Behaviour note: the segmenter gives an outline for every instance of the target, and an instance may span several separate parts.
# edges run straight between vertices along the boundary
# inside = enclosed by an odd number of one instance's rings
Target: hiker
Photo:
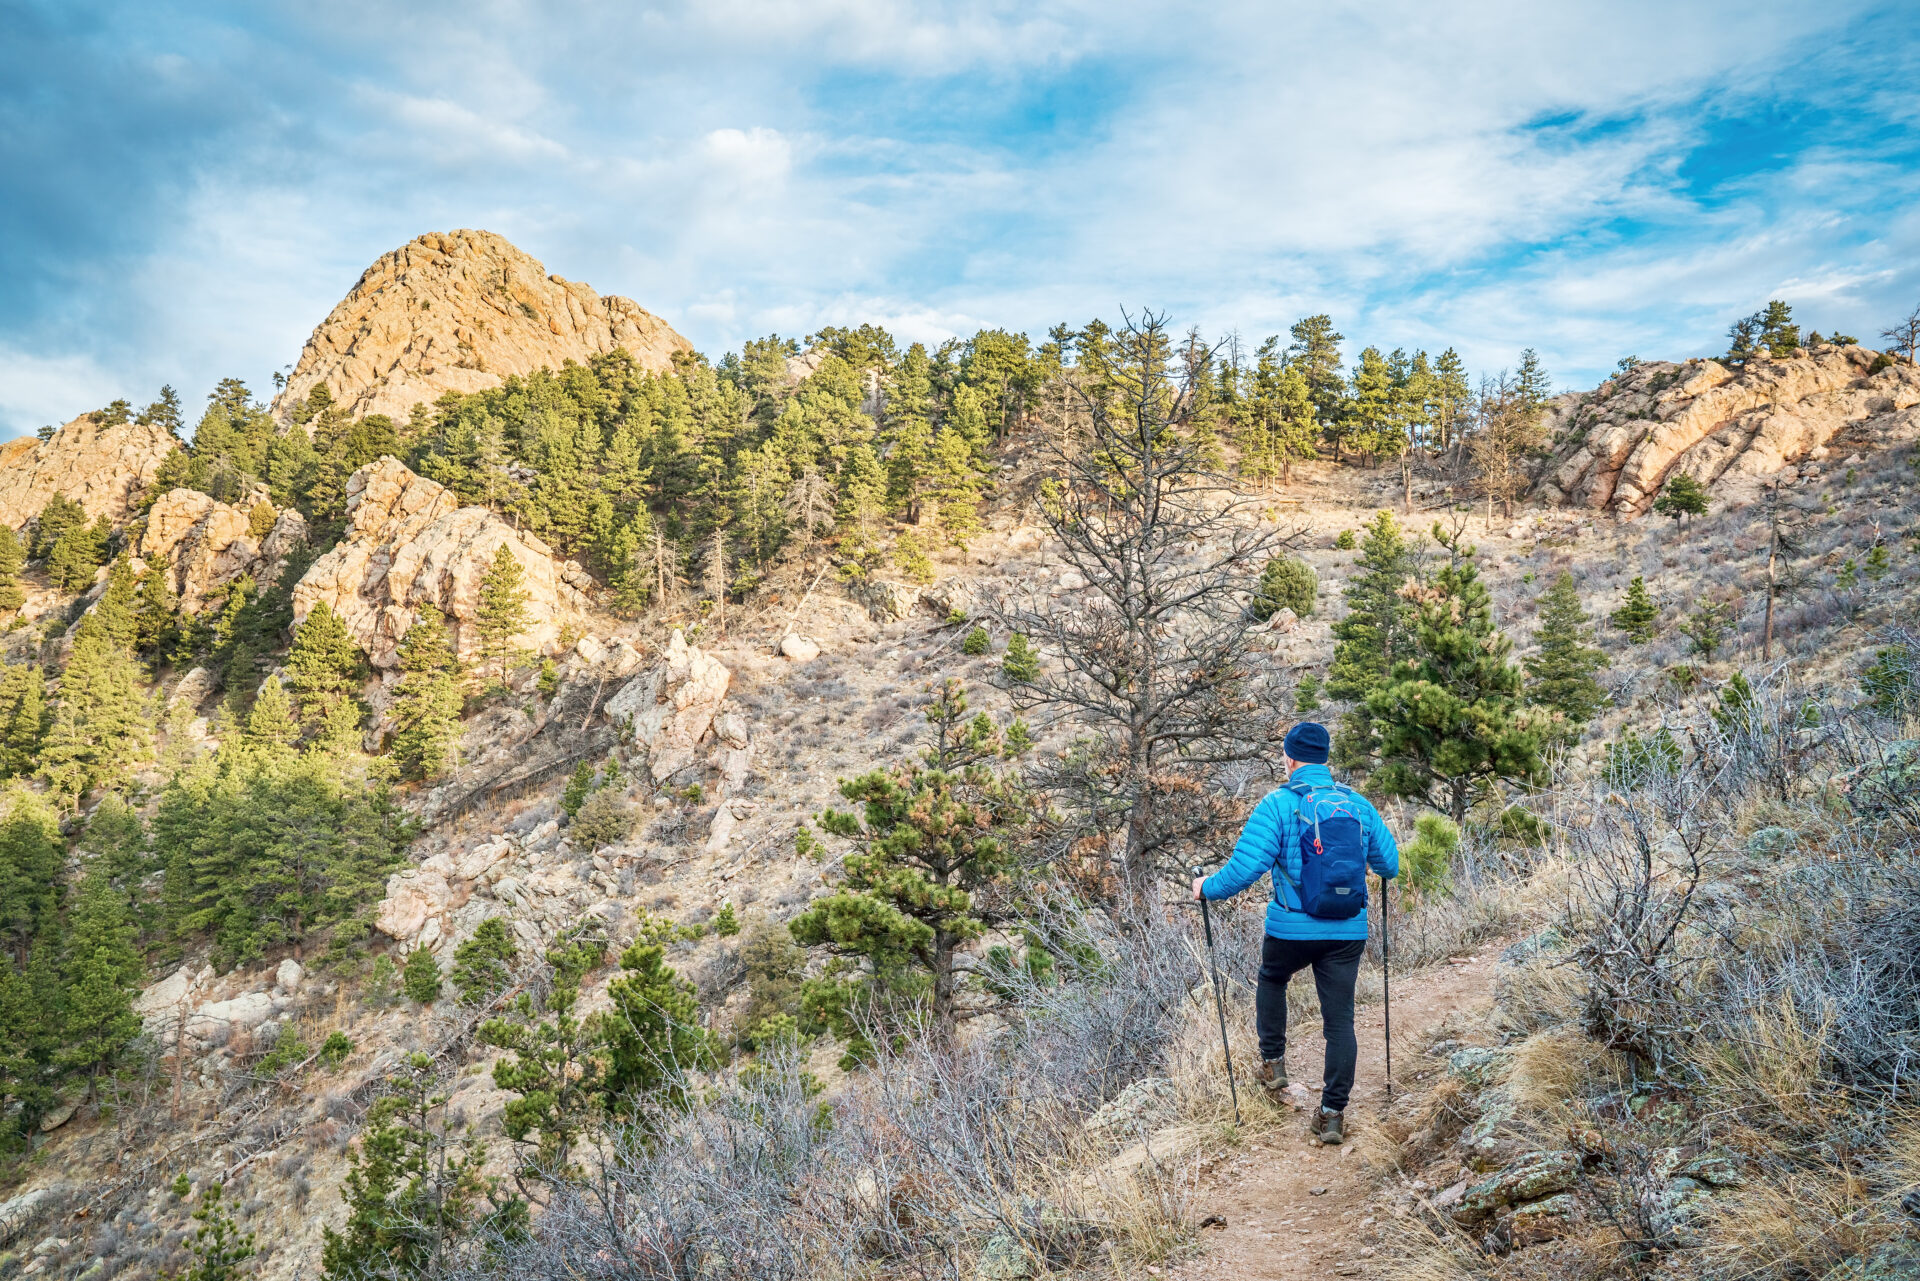
[[[1321,1101],[1310,1126],[1313,1137],[1330,1146],[1344,1141],[1344,1114],[1355,1076],[1357,1049],[1353,1020],[1357,971],[1368,935],[1365,877],[1368,868],[1385,880],[1398,876],[1398,846],[1374,806],[1356,792],[1335,783],[1327,766],[1330,742],[1328,730],[1317,722],[1298,723],[1284,736],[1287,782],[1262,799],[1245,825],[1229,861],[1216,874],[1193,880],[1194,900],[1231,898],[1271,871],[1273,895],[1268,907],[1256,999],[1257,1026],[1262,1062],[1255,1076],[1272,1095],[1286,1088],[1286,985],[1294,973],[1311,965],[1320,1002],[1326,1047]]]

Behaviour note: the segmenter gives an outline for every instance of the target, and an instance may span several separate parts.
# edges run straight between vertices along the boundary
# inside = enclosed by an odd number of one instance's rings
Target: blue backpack
[[[1346,920],[1361,914],[1366,908],[1366,830],[1353,791],[1342,785],[1316,788],[1304,783],[1288,785],[1296,796],[1302,825],[1299,839],[1302,869],[1299,888],[1302,910],[1308,915],[1319,919]],[[1276,888],[1276,899],[1286,906]]]

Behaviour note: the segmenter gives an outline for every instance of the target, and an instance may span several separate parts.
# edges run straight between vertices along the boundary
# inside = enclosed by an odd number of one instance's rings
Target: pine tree
[[[1577,742],[1581,729],[1609,702],[1593,675],[1608,663],[1605,654],[1589,645],[1592,638],[1591,619],[1584,610],[1571,572],[1563,571],[1539,602],[1539,625],[1534,636],[1537,652],[1525,661],[1527,701],[1553,710],[1561,719],[1553,737],[1566,744]]]
[[[1513,645],[1494,628],[1490,594],[1478,576],[1471,548],[1435,524],[1434,535],[1450,553],[1450,562],[1425,586],[1410,586],[1405,593],[1417,609],[1412,654],[1395,661],[1390,679],[1367,695],[1365,704],[1378,736],[1382,765],[1372,780],[1386,795],[1415,799],[1447,812],[1458,825],[1479,790],[1502,781],[1531,782],[1540,775],[1543,728],[1538,714],[1520,706],[1521,671],[1507,659]]]
[[[563,792],[560,803],[563,811],[570,820],[576,817],[593,788],[594,770],[590,762],[583,760],[577,764]]]
[[[1658,513],[1669,516],[1683,524],[1685,517],[1704,515],[1708,509],[1708,491],[1696,478],[1684,472],[1675,472],[1667,479],[1653,504],[1653,509]]]
[[[55,494],[47,502],[36,519],[30,552],[31,559],[43,560],[50,556],[55,546],[72,531],[84,529],[86,525],[86,513],[84,507],[60,494]]]
[[[941,525],[953,546],[964,549],[982,528],[978,512],[982,489],[975,452],[956,429],[943,429],[934,439],[929,473],[928,498],[937,508]]]
[[[1316,421],[1335,446],[1335,462],[1339,460],[1339,438],[1337,428],[1343,412],[1345,385],[1340,372],[1341,358],[1339,345],[1345,338],[1334,330],[1330,316],[1322,314],[1305,318],[1293,325],[1290,331],[1292,342],[1286,353],[1289,364],[1298,369],[1306,383]]]
[[[302,716],[314,718],[328,701],[350,697],[357,690],[364,667],[364,658],[342,619],[323,601],[317,602],[297,629],[286,662],[289,682],[299,698]]]
[[[1643,576],[1636,575],[1630,582],[1625,603],[1608,617],[1611,625],[1625,633],[1634,644],[1645,643],[1654,637],[1659,612],[1646,586]]]
[[[141,655],[162,655],[172,649],[178,638],[178,600],[169,582],[169,574],[164,566],[149,566],[137,579],[137,598],[134,604],[133,647]]]
[[[581,981],[605,961],[605,945],[596,938],[562,936],[546,954],[550,981],[519,994],[503,1015],[488,1020],[477,1030],[480,1041],[507,1052],[494,1061],[493,1078],[497,1087],[517,1095],[503,1108],[502,1127],[508,1138],[525,1150],[518,1177],[523,1182],[560,1180],[576,1174],[570,1155],[581,1132],[606,1105],[606,1053],[600,1018],[577,1014]],[[654,923],[643,919],[640,934],[647,936]]]
[[[1039,674],[1039,655],[1025,635],[1014,632],[1009,638],[1002,665],[1003,672],[1010,681],[1023,684],[1032,682]]]
[[[1012,777],[996,774],[983,763],[1001,750],[999,735],[984,714],[968,719],[965,688],[949,679],[926,712],[935,734],[924,764],[910,763],[841,782],[842,796],[863,806],[862,818],[829,809],[820,816],[821,828],[859,843],[862,851],[846,855],[844,878],[836,891],[790,921],[791,932],[802,945],[824,946],[841,961],[837,972],[807,984],[808,1012],[849,1044],[849,1061],[858,1061],[868,1051],[855,1010],[874,1010],[891,998],[924,999],[936,1037],[951,1038],[959,1011],[959,948],[1010,917],[1018,860],[1009,838],[1032,812],[1032,802]]]
[[[1305,618],[1313,613],[1317,592],[1317,576],[1305,562],[1290,556],[1278,556],[1268,560],[1253,594],[1250,609],[1255,618],[1265,621],[1282,608],[1290,609],[1298,617]]]
[[[38,773],[69,805],[94,786],[119,784],[151,748],[151,723],[140,675],[131,655],[110,643],[100,622],[89,615],[79,625],[57,692],[54,713],[43,742]]]
[[[106,589],[90,610],[109,642],[119,649],[134,652],[136,641],[136,609],[137,577],[125,557],[115,560],[110,569]]]
[[[195,1262],[183,1271],[173,1275],[170,1281],[236,1281],[245,1274],[242,1265],[256,1256],[253,1232],[242,1232],[223,1202],[223,1189],[220,1183],[210,1183],[202,1194],[199,1206],[191,1216],[199,1225],[188,1245]]]
[[[1244,474],[1257,479],[1289,481],[1294,460],[1314,457],[1314,440],[1318,432],[1313,401],[1305,373],[1278,351],[1279,337],[1271,335],[1258,349],[1247,396],[1238,419],[1241,424],[1238,436]]]
[[[408,1057],[388,1083],[388,1091],[369,1108],[359,1144],[348,1156],[349,1170],[340,1192],[348,1214],[342,1230],[325,1227],[321,1266],[328,1281],[389,1281],[396,1277],[422,1278],[437,1275],[462,1237],[488,1227],[508,1230],[524,1220],[524,1207],[501,1195],[496,1181],[485,1174],[485,1144],[452,1135],[446,1095],[440,1092],[431,1058],[417,1052]]]
[[[18,610],[25,601],[24,592],[17,583],[17,577],[24,566],[25,554],[17,536],[11,526],[0,524],[0,611]]]
[[[1388,677],[1393,662],[1411,653],[1414,609],[1401,591],[1418,572],[1418,554],[1391,513],[1381,510],[1365,528],[1365,537],[1343,594],[1348,613],[1331,628],[1337,646],[1325,684],[1326,697],[1358,705]],[[1343,771],[1358,772],[1368,768],[1377,751],[1370,717],[1362,706],[1355,706],[1342,717],[1334,740],[1332,762]]]
[[[442,986],[442,977],[438,962],[426,947],[416,947],[408,955],[402,970],[402,988],[409,998],[422,1005],[430,1005],[439,999]]]
[[[0,943],[10,952],[17,966],[24,971],[35,940],[42,938],[55,921],[65,854],[55,817],[30,793],[15,792],[8,798],[6,815],[0,818]]]
[[[42,669],[35,664],[6,665],[0,677],[0,777],[25,776],[38,768],[42,743],[47,726]]]
[[[402,674],[394,689],[392,712],[396,728],[392,745],[393,754],[408,777],[433,778],[455,763],[462,701],[455,677],[457,666],[439,611],[426,605],[398,645],[397,658]]]
[[[476,926],[473,934],[455,949],[451,980],[460,993],[463,1003],[479,1004],[505,989],[508,981],[507,963],[515,957],[518,950],[505,921],[498,917],[489,917]]]
[[[515,653],[512,641],[528,627],[530,620],[527,605],[530,598],[523,585],[524,571],[508,546],[502,543],[480,583],[475,627],[480,639],[480,654],[483,664],[490,663],[496,666],[498,678],[503,684]]]
[[[96,863],[83,878],[68,924],[67,1009],[62,1060],[72,1070],[94,1075],[103,1069],[112,1069],[141,1030],[141,1021],[131,1007],[144,982],[144,966],[136,949],[126,892],[113,885],[108,866]]]
[[[293,707],[285,688],[276,677],[269,677],[261,686],[245,723],[245,736],[248,742],[267,750],[286,749],[294,742],[298,731],[293,719]]]
[[[715,1062],[715,1047],[699,1021],[699,1003],[692,984],[679,976],[663,960],[670,931],[658,923],[645,927],[620,957],[621,974],[607,985],[611,1007],[601,1018],[600,1031],[606,1052],[604,1087],[610,1110],[617,1115],[645,1117],[648,1105],[686,1106],[686,1072]]]
[[[1430,410],[1437,446],[1444,451],[1454,442],[1460,423],[1468,410],[1472,393],[1464,363],[1453,349],[1449,348],[1436,361]]]

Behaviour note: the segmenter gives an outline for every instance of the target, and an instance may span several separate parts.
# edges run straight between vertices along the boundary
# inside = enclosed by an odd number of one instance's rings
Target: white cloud
[[[1228,4],[1188,13],[1140,3],[714,0],[702,5],[585,6],[557,22],[549,8],[516,0],[394,7],[343,0],[233,41],[196,29],[190,57],[160,50],[147,61],[171,80],[233,74],[214,59],[231,44],[244,69],[270,62],[269,101],[244,146],[182,150],[182,189],[136,259],[82,275],[100,295],[62,305],[86,322],[0,330],[0,340],[67,371],[71,414],[111,399],[109,382],[204,387],[226,372],[265,382],[373,258],[425,230],[481,225],[512,238],[557,273],[636,298],[716,354],[755,334],[875,320],[912,342],[1001,325],[1030,330],[1148,304],[1255,341],[1309,311],[1330,311],[1355,344],[1457,345],[1476,362],[1506,362],[1531,342],[1561,371],[1603,370],[1628,346],[1649,357],[1716,340],[1730,311],[1785,289],[1832,313],[1809,322],[1867,332],[1873,309],[1920,285],[1912,251],[1920,237],[1912,157],[1825,129],[1786,165],[1761,156],[1744,176],[1735,157],[1710,201],[1682,177],[1688,158],[1712,153],[1722,123],[1787,100],[1835,98],[1837,120],[1913,111],[1901,92],[1911,77],[1866,3],[1569,3],[1517,17],[1506,3]],[[0,425],[31,430],[35,413],[5,407]],[[1841,41],[1871,42],[1875,59],[1842,56]]]

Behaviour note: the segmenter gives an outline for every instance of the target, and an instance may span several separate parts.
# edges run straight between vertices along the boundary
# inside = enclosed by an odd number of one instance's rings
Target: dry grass
[[[1593,1042],[1573,1026],[1559,1026],[1536,1032],[1514,1046],[1514,1069],[1506,1085],[1517,1106],[1523,1110],[1559,1114],[1574,1102],[1594,1092],[1601,1082],[1616,1086],[1626,1076],[1628,1065]]]
[[[1837,1263],[1864,1253],[1897,1235],[1898,1228],[1884,1213],[1885,1206],[1858,1172],[1829,1159],[1776,1178],[1755,1180],[1726,1196],[1715,1215],[1704,1259],[1725,1281],[1754,1281],[1822,1276]]]

